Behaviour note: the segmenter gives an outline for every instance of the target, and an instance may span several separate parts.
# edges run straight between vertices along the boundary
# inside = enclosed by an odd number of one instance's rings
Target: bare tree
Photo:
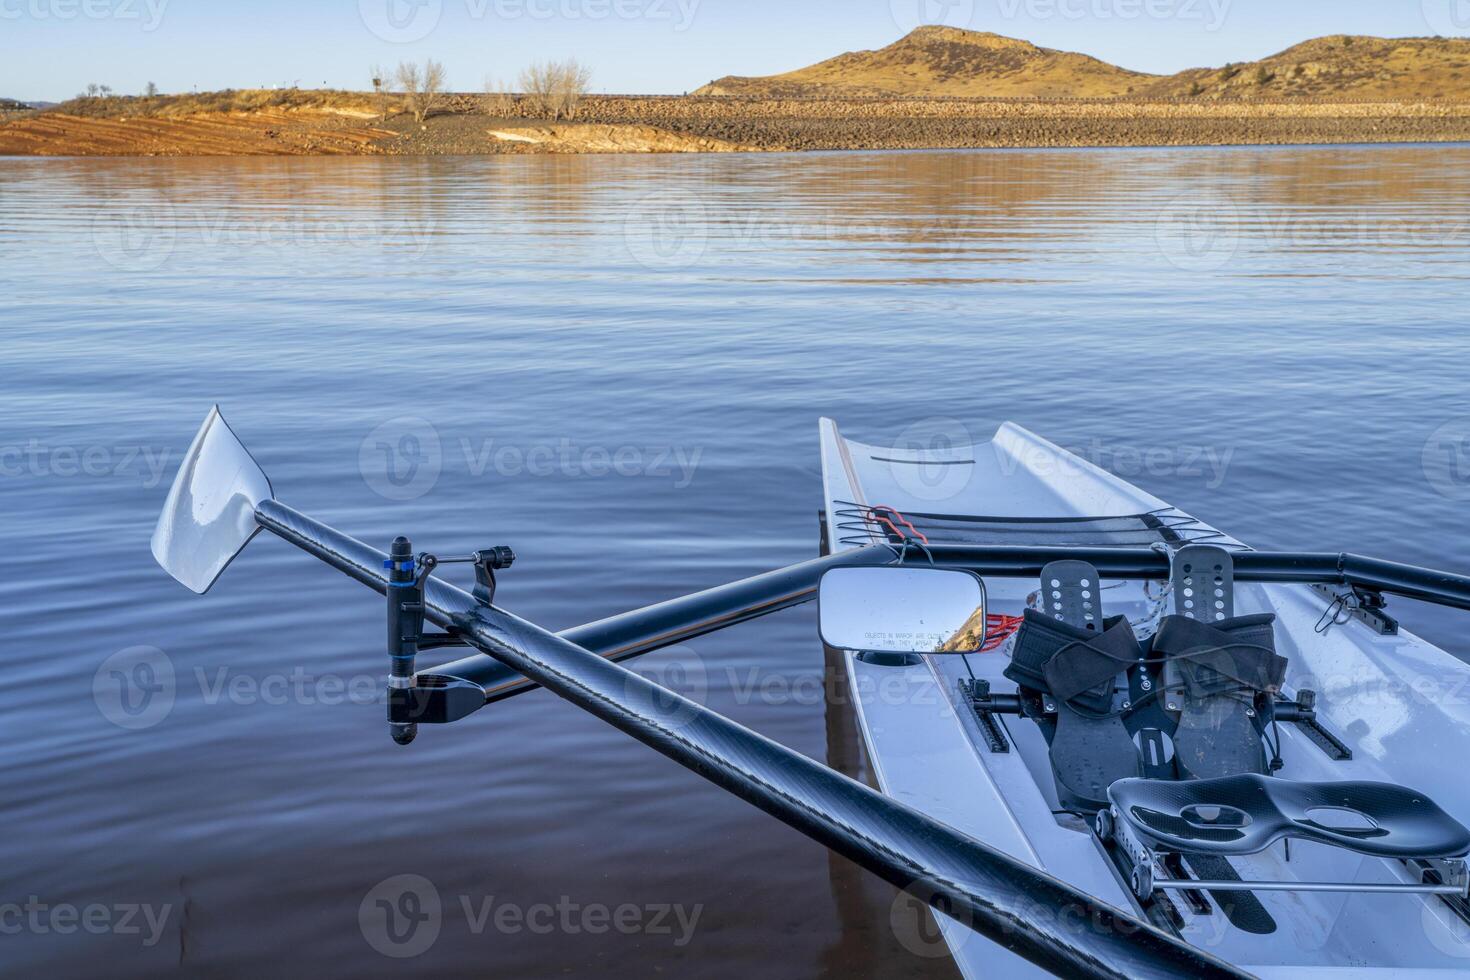
[[[574,59],[568,59],[556,67],[556,93],[558,110],[568,119],[574,119],[579,111],[581,102],[589,91],[592,74],[591,70]]]
[[[483,109],[488,116],[499,118],[506,118],[513,117],[517,111],[517,100],[515,95],[507,90],[506,86],[498,80],[492,80],[487,77],[485,82],[482,103]]]
[[[145,95],[150,98],[155,97],[159,94],[158,86],[153,82],[151,81],[146,84]]]
[[[408,62],[400,63],[396,72],[396,79],[406,98],[408,107],[416,122],[421,123],[437,108],[443,103],[444,95],[445,71],[441,63],[429,58],[422,67]]]
[[[574,118],[590,86],[591,71],[572,58],[559,62],[534,63],[521,73],[520,83],[533,107],[539,114],[548,115],[553,119]]]
[[[519,84],[529,106],[536,115],[554,114],[553,92],[554,80],[551,63],[534,63],[521,72]]]
[[[89,83],[86,87],[85,92],[87,97],[96,98],[100,92],[101,86],[96,83]]]

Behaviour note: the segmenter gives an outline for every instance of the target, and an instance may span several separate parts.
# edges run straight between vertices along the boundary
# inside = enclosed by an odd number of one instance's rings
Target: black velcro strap
[[[1182,616],[1171,616],[1164,618],[1153,640],[1152,654],[1166,663],[1166,688],[1185,690],[1192,697],[1200,698],[1247,688],[1255,692],[1273,693],[1279,690],[1284,680],[1288,661],[1274,652],[1274,613],[1231,618],[1210,624]]]
[[[1053,695],[1063,701],[1069,701],[1101,686],[1109,702],[1102,710],[1109,706],[1114,679],[1142,660],[1139,644],[1127,619],[1120,616],[1108,621],[1102,635],[1093,634],[1087,640],[1074,642],[1062,648],[1042,669]]]
[[[1051,695],[1062,701],[1074,701],[1080,706],[1099,713],[1109,710],[1112,704],[1113,680],[1141,658],[1140,647],[1125,616],[1119,616],[1104,620],[1102,633],[1071,626],[1028,608],[1013,647],[1012,660],[1003,673],[1016,684]]]

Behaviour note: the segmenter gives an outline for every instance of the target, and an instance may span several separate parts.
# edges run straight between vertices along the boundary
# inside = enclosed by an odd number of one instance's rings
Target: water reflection
[[[560,976],[572,971],[948,975],[948,963],[917,960],[893,932],[893,890],[544,693],[509,702],[395,753],[383,730],[381,609],[359,588],[263,540],[201,601],[154,568],[147,545],[170,473],[209,406],[219,401],[286,501],[380,546],[401,532],[449,554],[509,542],[522,558],[501,586],[509,608],[557,629],[808,557],[816,550],[817,417],[833,415],[855,439],[898,446],[914,426],[981,440],[1013,418],[1261,548],[1359,551],[1436,567],[1470,568],[1458,472],[1425,470],[1425,454],[1470,415],[1464,309],[1470,150],[1464,147],[1057,151],[641,158],[0,160],[0,515],[25,572],[5,581],[13,753],[0,775],[9,833],[6,883],[53,903],[152,903],[173,908],[158,945],[94,935],[6,937],[6,967],[58,975],[281,971],[358,977],[388,968],[361,931],[359,905],[386,878],[413,872],[431,880],[451,913],[424,964],[451,975]],[[819,654],[814,610],[806,606],[641,662],[652,675],[675,662],[713,708],[862,778],[870,777],[845,701],[826,707],[822,687],[841,684]],[[665,937],[474,932],[460,910],[489,896],[524,907],[546,902],[703,905],[702,925],[685,947]],[[144,731],[112,724],[93,695],[121,666],[174,677],[168,713]],[[381,433],[430,433],[397,462],[433,471],[411,499],[384,490]],[[526,462],[566,445],[578,459],[633,446],[649,464],[630,474]],[[1458,616],[1405,608],[1410,627],[1467,654]],[[362,680],[369,694],[323,700],[324,685]]]
[[[1378,252],[1414,256],[1435,276],[1464,277],[1470,218],[1463,177],[1470,151],[1462,147],[1345,149],[1053,151],[648,158],[583,156],[468,159],[276,159],[137,161],[11,159],[0,165],[0,188],[8,217],[3,241],[16,245],[39,227],[74,233],[65,244],[91,248],[125,267],[166,271],[213,254],[286,254],[300,248],[332,250],[370,262],[423,261],[440,269],[465,261],[564,263],[570,275],[676,274],[682,277],[893,283],[1003,283],[1088,276],[1217,272],[1245,276],[1282,274],[1270,264],[1281,252],[1307,253],[1312,260],[1292,274],[1335,274],[1334,256]],[[158,256],[160,237],[172,240],[168,258]],[[796,248],[805,261],[791,264],[784,254]],[[72,220],[56,223],[58,205]]]

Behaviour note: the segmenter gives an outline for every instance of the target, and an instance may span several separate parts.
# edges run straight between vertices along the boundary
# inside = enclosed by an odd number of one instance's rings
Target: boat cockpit
[[[1179,933],[1191,917],[1218,911],[1241,932],[1266,936],[1279,927],[1257,893],[1393,893],[1443,899],[1462,920],[1470,921],[1470,831],[1422,792],[1386,782],[1315,779],[1310,772],[1292,772],[1283,758],[1280,727],[1291,722],[1329,759],[1351,756],[1343,742],[1317,718],[1313,691],[1282,696],[1289,660],[1277,650],[1274,613],[1237,614],[1233,553],[1218,545],[1190,544],[1169,552],[1172,612],[1134,618],[1104,608],[1105,583],[1097,568],[1085,560],[1065,559],[1047,563],[1021,617],[997,615],[987,608],[986,581],[971,571],[911,564],[828,571],[821,588],[823,639],[871,658],[903,656],[903,651],[963,655],[997,649],[989,623],[1006,631],[1004,678],[1016,684],[1013,694],[973,675],[960,681],[993,751],[1010,747],[1000,716],[1032,725],[1045,741],[1046,780],[1058,811],[1084,818],[1142,909],[1154,923]],[[1302,867],[1245,881],[1234,861],[1272,853],[1277,860],[1255,860],[1253,868],[1289,868],[1294,841],[1299,851],[1315,846],[1398,863],[1407,873],[1384,878],[1360,874],[1321,880]],[[1343,867],[1343,862],[1306,861],[1305,867]]]

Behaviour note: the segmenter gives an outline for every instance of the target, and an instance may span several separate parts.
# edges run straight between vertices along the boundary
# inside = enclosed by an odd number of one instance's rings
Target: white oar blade
[[[162,568],[195,593],[204,594],[259,529],[254,513],[259,504],[274,497],[268,478],[228,426],[215,405],[198,432],[178,472],[152,538],[152,552]]]

